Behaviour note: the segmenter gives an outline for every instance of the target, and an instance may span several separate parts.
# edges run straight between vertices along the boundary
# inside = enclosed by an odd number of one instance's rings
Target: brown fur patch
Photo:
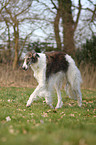
[[[67,72],[68,68],[68,62],[66,60],[65,55],[67,55],[63,52],[45,52],[47,60],[46,64],[47,62],[46,71],[46,78],[48,79],[50,75],[54,74],[60,71]]]
[[[27,60],[27,64],[36,63],[38,60],[39,55],[34,51],[30,51],[32,52],[28,52],[25,57]]]

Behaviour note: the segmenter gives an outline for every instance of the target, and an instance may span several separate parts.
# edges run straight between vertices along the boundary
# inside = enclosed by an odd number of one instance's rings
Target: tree
[[[54,29],[55,35],[57,46],[58,47],[61,49],[62,49],[61,45],[61,41],[59,31],[59,26],[60,18],[62,19],[63,35],[63,44],[64,48],[63,48],[67,53],[72,54],[73,54],[74,50],[75,50],[74,37],[74,33],[76,29],[79,19],[81,11],[81,4],[80,0],[79,1],[79,9],[78,7],[79,11],[78,12],[76,21],[74,22],[72,14],[72,4],[71,0],[58,0],[58,9],[56,6],[54,2],[52,1],[54,0],[51,0],[51,1],[57,10],[57,12],[54,22]]]
[[[19,52],[20,48],[19,44],[20,34],[20,28],[21,22],[23,22],[27,20],[28,18],[27,16],[28,12],[30,9],[32,5],[32,1],[28,0],[26,3],[26,0],[25,1],[21,1],[9,0],[6,4],[6,0],[4,4],[4,1],[1,2],[2,8],[1,15],[2,19],[5,23],[8,31],[8,47],[10,50],[10,40],[11,42],[10,38],[11,39],[10,35],[10,31],[13,31],[14,41],[14,56],[13,65],[13,69],[15,69],[18,61]],[[28,35],[27,37],[26,35],[25,41],[26,39],[30,34],[31,34],[33,30]]]
[[[43,6],[38,1],[38,0],[35,1],[33,0],[29,1],[31,0],[25,1],[27,0],[17,0],[19,1],[11,0],[2,0],[1,3],[1,5],[0,16],[2,20],[0,20],[1,24],[3,25],[5,24],[6,26],[4,32],[7,37],[4,40],[2,37],[4,44],[6,40],[8,43],[7,49],[11,50],[11,43],[13,43],[14,49],[14,57],[13,64],[13,68],[14,70],[18,62],[18,60],[22,54],[24,46],[26,43],[26,42],[34,32],[34,37],[36,37],[34,31],[38,29],[40,29],[46,34],[47,38],[48,36],[46,29],[50,23],[50,19],[46,21],[46,19],[47,18],[42,18],[42,13],[44,12],[42,8]],[[20,42],[22,37],[23,40],[22,47]],[[26,25],[30,26],[28,27],[26,27]],[[43,16],[45,17],[47,15]],[[25,26],[26,28],[24,29]],[[10,54],[9,56],[11,56]],[[33,3],[34,2],[34,5]],[[13,50],[12,51],[13,53]]]
[[[29,38],[30,40],[29,42],[37,41],[40,40],[44,42],[44,40],[48,43],[52,42],[53,43],[56,41],[57,46],[58,50],[62,50],[67,52],[68,53],[72,54],[75,50],[75,41],[74,37],[79,35],[82,29],[88,25],[91,32],[94,33],[93,29],[92,28],[93,24],[96,28],[96,7],[95,0],[87,0],[91,6],[92,7],[84,7],[82,1],[78,0],[77,6],[73,0],[50,0],[46,1],[40,0],[17,0],[19,1],[13,0],[1,0],[0,6],[0,24],[1,22],[0,28],[4,30],[4,36],[6,36],[7,37],[2,37],[3,35],[0,36],[0,37],[3,41],[8,43],[7,47],[9,50],[9,55],[10,57],[11,47],[12,49],[11,43],[13,43],[14,49],[14,53],[13,68],[15,68],[18,61],[18,60],[22,54],[24,46],[28,40]],[[79,23],[80,25],[81,19],[84,23],[86,21],[86,25],[82,23],[81,24],[81,29]],[[76,34],[78,26],[79,26],[78,33]],[[40,30],[36,33],[35,33],[37,29],[39,29]],[[1,31],[0,35],[3,32]],[[90,14],[86,16],[86,14]]]
[[[94,20],[96,20],[96,4],[93,3],[92,0],[88,0],[93,6],[93,11],[92,9],[87,7],[88,8],[83,8],[82,3],[81,5],[81,0],[78,0],[78,6],[75,6],[72,2],[71,0],[57,0],[58,3],[57,4],[55,0],[51,0],[52,4],[53,4],[53,8],[57,9],[56,10],[56,15],[54,19],[54,29],[55,37],[57,45],[58,48],[62,49],[62,44],[61,40],[62,41],[60,37],[60,19],[62,20],[63,36],[63,43],[64,49],[67,53],[72,54],[74,54],[75,48],[74,34],[77,28],[78,24],[80,20],[81,13],[82,9],[84,11],[88,11],[92,13],[91,16],[90,21],[89,19],[89,24],[92,24],[92,21],[95,25]],[[78,10],[77,14],[76,19],[74,19],[73,10],[77,10],[76,9]],[[91,27],[90,28],[91,30]]]

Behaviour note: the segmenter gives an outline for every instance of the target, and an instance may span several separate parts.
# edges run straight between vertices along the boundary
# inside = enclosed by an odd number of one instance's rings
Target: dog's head
[[[33,49],[32,51],[27,53],[24,58],[24,62],[22,67],[25,71],[26,70],[30,67],[29,66],[37,62],[39,57],[39,56]]]

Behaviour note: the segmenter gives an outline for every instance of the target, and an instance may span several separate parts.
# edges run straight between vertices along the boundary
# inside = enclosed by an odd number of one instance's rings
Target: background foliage
[[[96,36],[93,35],[91,39],[89,40],[87,39],[85,44],[82,45],[82,49],[78,49],[76,53],[76,58],[79,65],[80,65],[80,63],[88,64],[88,63],[95,66],[94,67],[96,66]]]
[[[0,52],[3,57],[2,61],[11,62],[13,66],[13,69],[15,69],[17,65],[19,60],[20,60],[24,53],[26,48],[30,49],[29,50],[33,48],[33,44],[35,49],[39,51],[43,51],[47,50],[48,51],[52,50],[56,48],[61,51],[61,50],[71,55],[75,55],[76,46],[77,48],[81,46],[81,44],[85,42],[86,38],[90,39],[95,32],[96,24],[96,1],[94,0],[84,0],[86,1],[80,0],[76,1],[70,0],[50,0],[46,1],[40,0],[17,0],[19,1],[11,0],[1,0],[0,3]]]

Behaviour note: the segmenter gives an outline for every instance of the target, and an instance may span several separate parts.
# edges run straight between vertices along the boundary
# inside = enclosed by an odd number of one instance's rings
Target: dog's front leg
[[[26,108],[27,107],[31,106],[31,103],[35,100],[36,100],[39,93],[42,89],[43,87],[39,85],[38,85],[36,89],[34,91],[30,96],[28,101],[27,102]]]

